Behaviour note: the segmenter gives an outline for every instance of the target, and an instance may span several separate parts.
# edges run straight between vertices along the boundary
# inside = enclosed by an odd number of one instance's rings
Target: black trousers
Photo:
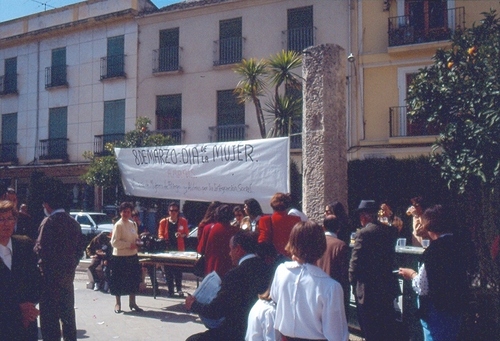
[[[60,341],[61,337],[61,325],[62,327],[62,334],[65,341],[77,341],[76,319],[74,307],[74,287],[73,283],[74,277],[74,272],[73,275],[66,275],[65,277],[59,278],[45,275],[42,280],[42,293],[39,306],[40,308],[40,324],[42,335],[44,341]]]

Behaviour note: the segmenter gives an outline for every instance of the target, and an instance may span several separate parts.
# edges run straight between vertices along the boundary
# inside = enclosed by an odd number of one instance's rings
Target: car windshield
[[[112,224],[112,221],[110,217],[105,214],[97,214],[93,215],[91,214],[92,219],[94,220],[97,225],[106,224]]]

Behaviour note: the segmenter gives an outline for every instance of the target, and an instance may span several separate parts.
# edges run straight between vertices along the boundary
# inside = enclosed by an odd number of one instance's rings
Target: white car
[[[82,233],[90,240],[96,235],[102,232],[107,232],[111,233],[113,229],[113,224],[111,218],[107,214],[98,212],[70,212],[70,215],[80,224]]]

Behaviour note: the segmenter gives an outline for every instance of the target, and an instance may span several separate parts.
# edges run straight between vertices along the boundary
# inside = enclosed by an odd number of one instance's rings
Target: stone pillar
[[[325,205],[335,200],[339,201],[347,208],[347,159],[346,122],[346,54],[344,49],[337,45],[327,44],[311,47],[304,51],[302,69],[304,79],[303,84],[303,116],[302,139],[303,179],[303,209],[309,218],[319,223],[322,222]]]

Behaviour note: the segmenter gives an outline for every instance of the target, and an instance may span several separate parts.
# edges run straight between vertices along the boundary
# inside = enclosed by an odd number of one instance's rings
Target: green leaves
[[[439,127],[440,135],[433,149],[432,162],[439,165],[443,176],[451,187],[462,193],[476,178],[492,188],[499,182],[500,154],[500,26],[494,10],[485,14],[481,24],[455,32],[452,41],[452,47],[448,50],[437,50],[433,58],[434,64],[419,71],[409,89],[407,100],[410,119]]]
[[[287,136],[290,131],[294,118],[300,117],[302,109],[301,76],[295,72],[297,68],[301,66],[302,61],[301,54],[293,51],[284,51],[284,50],[266,60],[262,59],[258,61],[255,59],[244,60],[233,69],[241,78],[237,85],[235,92],[241,102],[253,102],[255,106],[257,118],[262,138],[269,137]],[[268,133],[266,133],[266,121],[264,116],[262,107],[259,97],[267,94],[272,99],[265,103],[265,111],[271,114],[267,119],[267,123],[272,125]],[[270,87],[272,88],[273,94],[268,93]]]

